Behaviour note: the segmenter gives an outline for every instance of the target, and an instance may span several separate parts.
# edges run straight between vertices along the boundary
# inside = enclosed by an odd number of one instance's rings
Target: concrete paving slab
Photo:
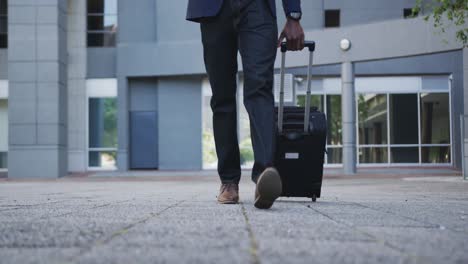
[[[245,176],[240,185],[241,203],[236,205],[219,205],[216,201],[219,185],[216,175],[198,173],[192,176],[163,175],[152,177],[148,174],[141,177],[86,177],[39,181],[0,181],[0,263],[256,263],[466,263],[468,258],[468,184],[452,180],[440,180],[441,175],[433,180],[404,180],[416,174],[372,178],[370,174],[354,177],[325,178],[321,196],[316,204],[305,198],[280,198],[270,210],[257,210],[253,205],[254,184]]]

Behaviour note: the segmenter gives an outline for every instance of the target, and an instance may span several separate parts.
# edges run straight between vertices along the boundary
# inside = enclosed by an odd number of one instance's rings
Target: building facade
[[[199,25],[185,21],[186,1],[148,0],[66,0],[32,1],[0,0],[0,169],[8,170],[8,177],[59,177],[71,172],[83,172],[91,170],[131,170],[135,169],[194,170],[216,168],[216,161],[209,103],[211,92],[204,68]],[[434,34],[430,24],[419,18],[410,18],[414,0],[387,1],[383,0],[324,0],[302,1],[303,15],[302,23],[308,38],[316,40],[317,46],[313,71],[312,104],[327,114],[329,131],[327,140],[326,167],[348,166],[447,166],[460,168],[465,158],[462,149],[467,143],[460,131],[460,115],[468,113],[467,52],[448,35]],[[287,104],[299,105],[304,104],[307,69],[307,59],[304,53],[287,54]],[[242,68],[238,76],[238,129],[242,166],[251,167],[253,159],[248,118],[242,103],[243,94]],[[281,1],[277,1],[279,29],[285,20],[281,7]],[[340,39],[349,39],[352,47],[346,51],[340,49]]]

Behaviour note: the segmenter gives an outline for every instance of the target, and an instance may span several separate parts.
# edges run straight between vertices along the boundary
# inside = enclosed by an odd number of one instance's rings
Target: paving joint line
[[[373,239],[374,241],[384,245],[406,256],[407,257],[411,257],[413,256],[407,254],[404,250],[394,245],[383,239],[379,239],[379,238],[365,231],[361,230],[355,226],[346,222],[338,220],[335,219],[327,214],[322,212],[317,209],[316,209],[311,206],[309,206],[303,205],[310,209],[327,218],[338,224],[343,225],[344,225],[353,229],[358,232],[363,234]]]
[[[104,245],[104,244],[108,243],[113,239],[117,237],[127,233],[129,230],[138,225],[144,223],[153,218],[155,218],[159,216],[168,210],[174,208],[183,203],[187,201],[187,199],[183,200],[181,200],[173,204],[168,206],[160,211],[151,213],[147,216],[120,229],[114,232],[109,236],[103,239],[99,239],[92,244],[91,246],[83,248],[81,248],[79,253],[71,257],[70,257],[69,261],[72,262],[76,259],[91,251],[93,248]],[[194,198],[193,196],[192,199]]]
[[[252,264],[261,264],[260,259],[258,254],[259,246],[254,234],[253,229],[248,217],[247,212],[242,202],[238,203],[240,204],[241,210],[246,224],[246,228],[249,236],[249,243],[250,241],[249,251],[252,258]]]
[[[421,220],[404,215],[399,214],[391,211],[385,210],[383,210],[369,206],[361,204],[357,202],[349,202],[351,203],[360,206],[364,208],[370,209],[378,212],[382,212],[400,217],[417,222],[425,224],[426,224],[430,227],[420,227],[423,228],[438,228],[443,227],[439,224],[435,224]],[[457,231],[445,226],[443,226],[444,227],[453,232],[459,232]]]
[[[99,208],[106,207],[112,205],[121,203],[130,201],[133,199],[126,199],[128,200],[123,200],[116,202],[109,203],[97,205],[90,207],[84,210],[91,210]],[[65,213],[52,216],[53,217],[61,217],[71,215],[75,212],[67,212],[69,213]],[[44,217],[38,218],[41,219],[46,219],[50,217],[42,216]]]
[[[28,205],[22,204],[24,205],[10,205],[12,206],[6,205],[10,208],[0,209],[1,212],[12,210],[16,210],[24,208],[29,208],[37,206],[53,204],[55,204],[63,201],[52,201],[54,202],[49,202],[34,204]],[[6,207],[5,205],[1,207]]]
[[[64,213],[52,216],[44,216],[39,218],[40,220],[45,219],[47,219],[53,217],[62,217],[71,215],[75,212],[67,212],[69,213]],[[107,203],[109,204],[104,204],[96,206],[91,207],[86,209],[86,210],[90,210],[98,208],[106,207],[112,204],[113,203]]]

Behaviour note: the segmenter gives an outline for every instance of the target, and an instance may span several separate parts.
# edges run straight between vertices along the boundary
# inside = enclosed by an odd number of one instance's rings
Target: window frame
[[[104,78],[100,79],[86,79],[86,113],[85,117],[86,127],[85,135],[86,139],[86,159],[85,163],[86,165],[87,171],[115,171],[118,169],[117,160],[116,158],[116,166],[112,167],[103,167],[89,166],[90,152],[114,152],[118,153],[118,145],[114,148],[106,147],[108,148],[96,148],[90,147],[89,133],[90,129],[89,122],[89,99],[94,98],[112,98],[117,100],[118,96],[117,91],[117,80],[113,78]]]
[[[359,167],[371,167],[384,166],[388,167],[407,166],[453,166],[454,162],[453,131],[452,87],[449,75],[416,75],[414,76],[356,76],[355,107],[356,121],[355,125],[356,141],[356,165]],[[386,96],[387,118],[387,144],[360,144],[359,139],[359,127],[358,94],[368,94],[370,93],[377,94],[382,94]],[[428,93],[448,94],[449,131],[450,139],[449,143],[445,144],[423,144],[421,141],[421,94]],[[390,95],[392,94],[416,94],[417,96],[418,122],[418,143],[412,144],[390,144]],[[322,80],[322,87],[311,91],[311,95],[318,95],[323,96],[323,101],[324,113],[327,114],[327,95],[341,95],[341,81],[339,76],[333,77],[322,77],[317,79]],[[422,162],[422,147],[450,147],[450,163],[426,163]],[[391,163],[391,147],[418,147],[418,163]],[[359,157],[360,148],[366,148],[378,147],[386,148],[387,152],[387,162],[379,163],[361,163]],[[447,85],[442,88],[424,88],[424,79],[428,77],[447,81]],[[328,157],[325,155],[325,165],[330,168],[338,167],[342,167],[342,163],[328,163]],[[326,148],[343,148],[343,145],[329,145],[327,141]],[[305,95],[305,91],[300,91],[296,89],[296,96]],[[400,88],[395,90],[391,90],[396,84],[400,84]],[[305,77],[301,75],[297,75],[297,77]],[[384,82],[384,86],[378,84]]]
[[[427,89],[415,91],[408,91],[407,94],[416,94],[417,96],[418,131],[418,144],[391,144],[390,139],[391,139],[390,118],[390,94],[402,94],[399,91],[395,93],[387,92],[375,92],[378,94],[385,94],[387,98],[387,144],[359,144],[359,116],[357,100],[357,95],[356,98],[356,144],[357,166],[364,167],[374,167],[379,165],[394,166],[435,166],[433,165],[442,166],[453,166],[454,160],[453,151],[453,132],[452,108],[451,85],[449,82],[448,90],[443,90]],[[422,143],[421,118],[421,94],[425,94],[427,93],[448,94],[449,103],[448,101],[449,125],[448,127],[449,131],[449,143],[445,144],[432,144]],[[422,148],[427,147],[450,147],[450,163],[427,163],[422,161]],[[379,148],[377,147],[387,148],[387,162],[377,163],[361,163],[359,156],[360,149],[365,148]],[[411,148],[418,147],[418,162],[414,163],[406,162],[408,163],[392,163],[391,159],[392,152],[392,148],[403,148],[406,147]],[[356,92],[356,95],[361,94],[367,94],[365,93],[360,93]]]
[[[86,44],[87,48],[109,48],[116,47],[117,43],[118,33],[118,2],[119,1],[115,0],[117,8],[116,13],[108,13],[102,12],[104,13],[89,12],[88,5],[88,1],[86,1]],[[90,30],[88,21],[89,17],[101,17],[105,18],[107,16],[115,16],[116,20],[116,29],[115,31],[109,30]],[[105,35],[106,34],[113,35],[115,39],[113,45],[105,46],[107,45],[91,46],[89,44],[89,35],[91,34],[97,34],[101,35],[101,34]],[[101,1],[105,1],[107,0],[103,0]]]

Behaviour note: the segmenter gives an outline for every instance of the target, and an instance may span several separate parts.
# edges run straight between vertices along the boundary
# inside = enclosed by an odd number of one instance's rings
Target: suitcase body
[[[327,121],[324,113],[318,111],[316,107],[310,107],[311,74],[312,54],[316,44],[313,44],[313,47],[309,46],[310,56],[306,107],[284,107],[283,103],[284,79],[281,77],[280,98],[280,102],[278,107],[276,107],[278,131],[276,142],[275,165],[281,177],[283,189],[282,196],[291,197],[309,197],[314,201],[321,196],[321,191],[323,172],[324,157],[326,149]],[[282,47],[282,61],[281,74],[284,75],[284,62],[286,49]],[[309,109],[308,113],[305,109]]]

